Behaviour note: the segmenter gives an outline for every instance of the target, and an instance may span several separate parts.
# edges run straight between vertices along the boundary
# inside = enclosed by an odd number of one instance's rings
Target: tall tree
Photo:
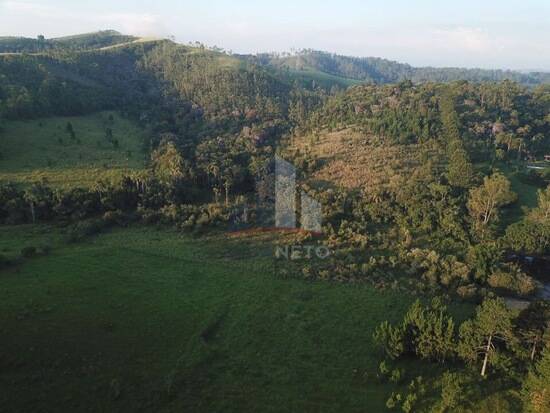
[[[544,190],[538,190],[538,204],[537,208],[532,211],[529,215],[529,219],[536,223],[543,225],[550,225],[550,185]]]
[[[544,351],[541,359],[534,368],[528,375],[525,381],[522,393],[525,405],[527,411],[533,413],[546,413],[550,412],[550,347],[547,347]]]
[[[464,322],[460,327],[459,331],[460,339],[458,349],[458,353],[463,359],[472,364],[477,363],[481,355],[482,362],[481,371],[482,376],[486,375],[489,364],[497,350],[496,346],[497,342],[503,342],[510,345],[514,344],[514,340],[512,320],[512,313],[508,309],[502,299],[487,299],[477,308],[475,318]]]
[[[460,188],[464,188],[466,189],[471,187],[474,175],[472,163],[466,151],[461,144],[457,144],[455,143],[449,157],[449,162],[447,176],[450,185]]]
[[[516,194],[512,191],[510,182],[505,176],[500,173],[496,173],[489,177],[485,177],[483,183],[480,187],[470,190],[470,192],[467,206],[477,229],[481,229],[498,220],[499,208],[516,201]]]
[[[526,309],[520,313],[516,321],[516,327],[520,336],[529,348],[529,356],[531,360],[535,359],[537,352],[542,350],[545,342],[550,342],[550,303],[543,301],[538,301],[533,303]]]

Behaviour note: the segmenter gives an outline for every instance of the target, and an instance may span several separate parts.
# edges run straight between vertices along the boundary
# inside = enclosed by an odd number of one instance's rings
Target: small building
[[[550,155],[545,155],[544,159],[545,159],[546,162],[550,162]]]

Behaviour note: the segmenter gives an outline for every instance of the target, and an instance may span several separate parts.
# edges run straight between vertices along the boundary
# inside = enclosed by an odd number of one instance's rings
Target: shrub
[[[94,219],[94,220],[78,222],[68,233],[68,242],[76,242],[86,237],[94,235],[100,233],[102,229],[106,228],[106,223],[101,219]]]
[[[417,403],[418,397],[416,393],[409,393],[405,399],[404,403],[403,401],[402,409],[405,413],[409,413],[413,411],[416,403]]]
[[[387,376],[390,372],[390,370],[386,362],[384,361],[382,361],[379,366],[379,371],[382,376]]]
[[[536,289],[536,284],[532,278],[521,271],[519,267],[515,265],[509,265],[506,267],[497,271],[490,276],[487,283],[493,288],[504,290],[521,296],[528,296],[534,293]]]
[[[41,246],[39,250],[42,255],[49,255],[51,253],[52,247],[50,245],[46,244],[45,244]]]
[[[461,286],[457,288],[456,292],[458,296],[465,300],[472,300],[477,299],[479,295],[478,292],[478,288],[475,284],[471,284],[469,285]]]
[[[390,357],[395,359],[402,355],[405,349],[404,344],[404,331],[399,327],[393,327],[388,321],[384,321],[381,325],[377,327],[373,336],[375,341],[386,353]]]
[[[124,225],[125,223],[125,216],[123,212],[119,210],[114,210],[116,211],[109,211],[105,212],[102,218],[105,224],[110,226],[117,225]]]
[[[8,267],[11,263],[9,259],[5,256],[1,254],[0,255],[0,269]]]
[[[156,210],[143,208],[139,208],[138,211],[139,216],[144,223],[147,224],[153,224],[158,223],[161,219],[162,217],[160,212]]]
[[[389,399],[388,399],[386,403],[386,407],[391,410],[398,406],[402,399],[402,397],[400,393],[396,393],[392,392],[392,393]]]
[[[21,255],[25,258],[31,258],[37,255],[37,249],[33,246],[27,246],[29,247],[24,247],[21,251]]]
[[[441,389],[441,411],[452,411],[464,402],[465,396],[464,387],[465,381],[459,374],[447,372],[442,376]]]
[[[391,373],[389,380],[393,383],[399,383],[403,380],[404,376],[405,373],[403,369],[401,369],[395,368]]]

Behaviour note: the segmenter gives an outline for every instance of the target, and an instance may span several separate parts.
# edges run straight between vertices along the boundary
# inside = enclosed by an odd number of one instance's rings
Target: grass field
[[[379,412],[385,410],[385,402],[396,385],[380,383],[375,377],[381,356],[373,347],[372,331],[382,320],[398,320],[415,297],[391,291],[382,292],[365,285],[347,285],[279,278],[274,276],[271,243],[259,240],[231,239],[223,235],[195,238],[169,230],[134,228],[114,230],[78,244],[64,244],[63,229],[43,226],[0,227],[0,253],[14,258],[23,246],[48,244],[54,247],[50,255],[26,259],[19,267],[0,271],[0,410],[12,412],[87,411],[224,412],[265,411]],[[406,361],[406,384],[419,374],[428,379],[439,369]],[[460,305],[453,310],[462,314],[472,308]]]
[[[366,83],[362,81],[354,79],[342,77],[317,70],[311,67],[306,67],[299,69],[291,68],[282,66],[277,69],[270,68],[275,77],[279,77],[289,84],[293,84],[295,81],[299,81],[311,88],[313,81],[318,86],[320,86],[328,90],[333,86],[337,86],[344,89],[351,86]]]
[[[517,194],[518,198],[517,202],[510,206],[504,209],[500,226],[503,229],[512,223],[520,221],[525,216],[525,208],[531,209],[537,207],[538,201],[538,191],[540,188],[535,185],[523,182],[519,178],[516,172],[517,169],[521,170],[526,167],[523,164],[517,167],[503,163],[498,163],[496,168],[500,171],[510,180],[512,190]]]
[[[288,71],[292,76],[292,78],[299,78],[305,81],[315,81],[319,85],[326,87],[330,87],[330,85],[336,84],[343,88],[346,88],[350,86],[361,84],[365,82],[359,80],[342,77],[319,71],[312,68],[308,68],[303,70],[292,69]]]
[[[12,182],[26,184],[46,180],[52,185],[60,187],[88,186],[100,179],[115,179],[126,173],[143,168],[145,159],[142,146],[147,133],[129,120],[122,118],[113,112],[102,112],[90,115],[77,117],[53,117],[34,120],[6,122],[0,132],[0,182]],[[119,142],[116,146],[105,137],[107,128],[112,129],[113,139]],[[73,140],[66,129],[68,122],[72,124],[75,134]]]

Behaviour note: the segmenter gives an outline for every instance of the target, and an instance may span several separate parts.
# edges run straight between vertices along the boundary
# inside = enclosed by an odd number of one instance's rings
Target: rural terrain
[[[547,73],[451,68],[420,68],[379,58],[356,58],[309,50],[288,54],[238,55],[198,43],[183,45],[167,39],[141,38],[106,31],[54,39],[0,37],[0,407],[5,412],[103,411],[112,412],[228,412],[259,411],[288,412],[550,412],[550,78]],[[301,214],[300,198],[307,194],[322,206],[322,232],[276,228],[273,209],[275,155],[296,167],[297,217]],[[331,251],[326,259],[299,256],[286,259],[274,253],[282,247],[313,249],[323,246]]]

